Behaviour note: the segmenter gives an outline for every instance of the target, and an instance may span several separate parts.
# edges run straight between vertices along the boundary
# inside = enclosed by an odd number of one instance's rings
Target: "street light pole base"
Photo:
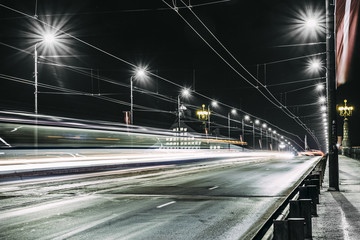
[[[327,191],[332,192],[338,191],[340,190],[333,187],[329,187]]]

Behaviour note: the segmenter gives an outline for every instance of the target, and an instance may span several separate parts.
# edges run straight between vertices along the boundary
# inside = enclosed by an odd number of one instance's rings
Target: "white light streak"
[[[176,201],[172,201],[158,206],[155,208],[162,208],[169,205],[176,203]]]

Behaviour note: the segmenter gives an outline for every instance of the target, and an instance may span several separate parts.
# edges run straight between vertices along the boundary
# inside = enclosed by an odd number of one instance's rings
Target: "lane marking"
[[[209,190],[213,190],[219,188],[219,186],[215,186],[208,189]]]
[[[161,208],[172,204],[176,203],[176,201],[172,201],[158,206],[157,207],[157,208]]]

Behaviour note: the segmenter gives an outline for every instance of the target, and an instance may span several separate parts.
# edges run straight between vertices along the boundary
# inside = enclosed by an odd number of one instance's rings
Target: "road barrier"
[[[342,148],[339,152],[339,154],[341,154],[350,158],[351,158],[355,159],[360,160],[360,147],[358,146],[355,147],[343,149]]]
[[[269,240],[271,239],[278,240],[297,240],[312,239],[312,217],[317,217],[317,204],[319,204],[319,199],[320,189],[322,185],[326,166],[327,155],[322,157],[316,165],[311,171],[288,197],[253,239]]]

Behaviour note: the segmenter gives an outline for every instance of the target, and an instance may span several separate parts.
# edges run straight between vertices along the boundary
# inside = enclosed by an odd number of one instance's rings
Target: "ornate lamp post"
[[[352,112],[354,109],[354,107],[352,106],[347,106],[347,101],[345,98],[344,102],[344,106],[339,106],[338,109],[340,116],[344,117],[343,133],[342,148],[342,155],[346,155],[350,152],[351,146],[351,144],[349,134],[348,117],[352,116]]]
[[[205,106],[203,103],[202,108],[202,109],[197,111],[196,113],[200,121],[201,120],[203,122],[205,134],[208,135],[208,129],[206,125],[206,121],[210,118],[210,111],[206,110],[205,111]]]

